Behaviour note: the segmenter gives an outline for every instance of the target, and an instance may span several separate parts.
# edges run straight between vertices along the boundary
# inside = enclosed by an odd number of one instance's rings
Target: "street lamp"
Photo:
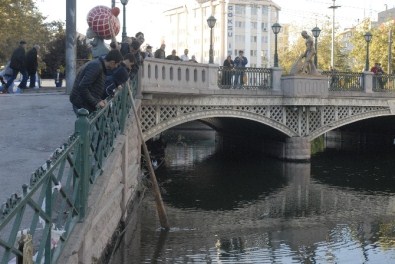
[[[329,7],[329,8],[333,10],[332,29],[332,35],[331,52],[331,67],[334,68],[334,46],[335,24],[335,10],[341,6],[334,5],[336,0],[331,0],[333,1],[333,5]]]
[[[213,64],[214,59],[213,58],[213,45],[212,34],[212,30],[215,25],[216,22],[216,18],[215,17],[211,15],[207,20],[208,26],[210,29],[210,42],[209,59],[209,63],[212,64]]]
[[[365,40],[367,44],[366,55],[365,71],[369,71],[369,44],[372,38],[372,34],[370,32],[366,32],[364,35]]]
[[[321,31],[316,25],[316,27],[312,29],[312,33],[315,39],[315,51],[314,62],[316,69],[317,67],[317,52],[318,54],[317,45],[317,39],[319,36]]]
[[[122,41],[126,41],[125,40],[127,36],[126,29],[126,7],[125,7],[128,3],[129,0],[120,0],[123,6],[123,26],[122,37]]]
[[[281,25],[279,23],[275,23],[272,25],[272,29],[275,35],[275,45],[274,62],[274,67],[278,67],[278,61],[277,44],[277,36],[281,29]]]

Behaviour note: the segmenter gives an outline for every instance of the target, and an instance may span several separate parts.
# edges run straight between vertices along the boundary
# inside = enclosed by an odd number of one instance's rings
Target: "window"
[[[252,29],[256,29],[257,27],[257,22],[251,22],[251,27]]]
[[[251,36],[251,41],[252,43],[256,43],[257,41],[257,36]]]
[[[268,6],[262,6],[262,15],[268,15]]]
[[[261,30],[266,32],[267,30],[267,23],[261,23]]]
[[[241,5],[235,5],[235,13],[240,15],[244,15],[245,13],[245,6]]]
[[[244,28],[245,24],[245,22],[243,21],[235,21],[235,27]]]
[[[258,7],[254,6],[252,7],[251,8],[251,15],[257,15],[258,11]]]

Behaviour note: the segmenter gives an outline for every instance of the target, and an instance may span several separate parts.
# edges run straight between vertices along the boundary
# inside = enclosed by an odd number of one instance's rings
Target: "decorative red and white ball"
[[[120,24],[119,20],[117,16],[119,15],[120,11],[118,7],[111,8],[104,6],[96,6],[90,10],[87,16],[87,22],[90,28],[100,37],[107,39],[111,39],[113,35],[115,37],[120,31]]]

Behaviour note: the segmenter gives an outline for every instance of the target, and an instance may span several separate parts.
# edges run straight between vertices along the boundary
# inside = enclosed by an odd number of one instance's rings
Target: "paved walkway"
[[[0,166],[0,205],[13,193],[17,192],[21,194],[21,185],[29,182],[30,174],[45,162],[55,149],[64,143],[68,137],[74,130],[74,122],[76,119],[69,100],[69,96],[65,93],[65,88],[55,88],[52,80],[42,80],[42,88],[38,89],[28,89],[19,94],[4,94],[0,95]]]

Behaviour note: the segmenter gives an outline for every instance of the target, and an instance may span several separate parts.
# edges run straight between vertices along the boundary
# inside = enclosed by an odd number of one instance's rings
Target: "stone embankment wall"
[[[136,123],[132,117],[124,134],[118,136],[114,145],[114,150],[107,160],[103,169],[102,175],[98,177],[89,195],[87,218],[82,222],[77,224],[72,233],[57,263],[95,263],[100,257],[107,244],[111,242],[111,238],[119,223],[127,217],[127,205],[129,200],[139,196],[139,185],[141,146],[141,142]]]

